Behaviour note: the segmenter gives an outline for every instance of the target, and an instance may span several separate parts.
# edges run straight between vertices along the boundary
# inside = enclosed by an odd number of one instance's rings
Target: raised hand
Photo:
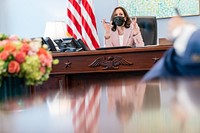
[[[110,23],[106,22],[106,19],[103,19],[102,21],[104,28],[106,32],[110,32],[111,26],[111,21]]]
[[[137,17],[136,17],[132,20],[133,30],[133,35],[137,35],[139,32],[139,28],[137,22]]]

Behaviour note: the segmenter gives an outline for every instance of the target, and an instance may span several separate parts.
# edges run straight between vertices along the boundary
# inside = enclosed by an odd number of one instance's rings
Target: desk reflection
[[[162,81],[157,81],[146,83],[142,83],[130,77],[126,77],[125,79],[117,78],[118,79],[103,80],[95,83],[89,82],[84,87],[78,88],[73,88],[66,90],[61,90],[57,89],[51,90],[35,90],[31,93],[21,93],[16,96],[15,95],[6,97],[6,93],[1,93],[0,110],[0,132],[5,133],[31,133],[35,132],[40,133],[97,133],[108,133],[112,132],[119,133],[130,133],[134,132],[141,133],[158,133],[162,132],[171,133],[181,133],[185,132],[195,133],[200,132],[199,123],[200,125],[200,115],[199,111],[200,99],[200,80],[196,79],[182,79]]]
[[[113,81],[107,84],[106,88],[108,100],[108,111],[111,112],[116,112],[117,116],[122,123],[125,124],[127,123],[129,118],[130,119],[133,113],[133,112],[137,112],[140,111],[142,106],[145,92],[146,87],[146,83],[139,83],[136,81],[131,80],[133,79],[126,79],[128,80]]]
[[[174,120],[172,123],[177,126],[177,128],[176,126],[178,132],[190,132],[195,133],[200,132],[199,123],[200,125],[200,116],[199,112],[200,104],[200,81],[199,79],[191,78],[187,78],[185,79],[179,79],[167,80],[161,81],[161,88],[164,90],[171,91],[171,97],[169,101],[169,107],[171,115],[171,119]]]

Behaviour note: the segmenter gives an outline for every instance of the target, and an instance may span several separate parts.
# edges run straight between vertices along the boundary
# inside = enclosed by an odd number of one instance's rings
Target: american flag
[[[77,98],[72,101],[73,119],[74,133],[99,133],[99,124],[100,106],[100,99],[101,91],[99,86],[91,86],[89,90],[90,91],[85,92],[84,96],[80,97],[75,97]]]
[[[99,48],[99,41],[97,33],[96,21],[93,6],[94,8],[94,4],[93,0],[68,0],[67,3],[67,29],[68,35],[73,37],[77,39],[82,39],[88,47],[92,50]]]

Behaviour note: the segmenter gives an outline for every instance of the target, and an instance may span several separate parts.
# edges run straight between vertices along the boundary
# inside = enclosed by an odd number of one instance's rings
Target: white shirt
[[[120,46],[123,46],[123,35],[119,35],[119,40]]]

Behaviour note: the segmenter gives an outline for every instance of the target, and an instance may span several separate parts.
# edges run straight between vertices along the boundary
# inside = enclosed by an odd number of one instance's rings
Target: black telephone
[[[73,52],[82,51],[86,51],[90,50],[84,42],[80,39],[76,40],[73,38],[67,38],[57,39],[51,40],[51,38],[47,37],[46,40],[47,45],[49,46],[49,50],[51,51],[66,52]]]
[[[48,38],[44,39],[47,45],[48,45],[49,51],[58,51],[59,50],[58,46],[56,49],[56,46],[54,42],[52,41],[50,37],[46,37]]]
[[[78,39],[76,42],[77,46],[83,48],[84,51],[89,51],[90,50],[88,46],[81,40],[83,39]]]

